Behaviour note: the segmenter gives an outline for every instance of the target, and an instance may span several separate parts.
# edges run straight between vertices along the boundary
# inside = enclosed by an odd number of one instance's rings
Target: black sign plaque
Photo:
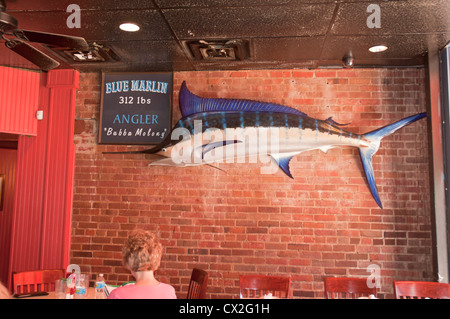
[[[102,73],[102,86],[101,109],[99,131],[99,144],[158,144],[169,134],[171,127],[172,94],[173,90],[173,73]]]

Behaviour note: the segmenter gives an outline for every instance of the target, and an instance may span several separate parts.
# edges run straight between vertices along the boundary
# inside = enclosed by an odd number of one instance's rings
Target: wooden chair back
[[[240,298],[263,298],[270,293],[272,297],[279,298],[290,298],[290,292],[291,278],[282,276],[256,275],[240,275]]]
[[[394,281],[394,290],[396,299],[423,299],[427,298],[434,299],[450,299],[450,284],[444,283],[433,282],[415,281]]]
[[[208,281],[208,273],[202,269],[194,268],[192,272],[188,289],[188,291],[186,299],[205,299]]]
[[[14,292],[17,293],[46,292],[55,291],[55,281],[58,279],[64,278],[65,270],[61,269],[56,269],[54,270],[38,270],[34,271],[18,272],[13,274],[13,284]]]
[[[363,278],[347,278],[326,277],[324,280],[324,294],[326,299],[355,299],[361,297],[367,297],[370,295],[378,296],[377,295],[376,287],[370,288],[367,283],[367,279]]]

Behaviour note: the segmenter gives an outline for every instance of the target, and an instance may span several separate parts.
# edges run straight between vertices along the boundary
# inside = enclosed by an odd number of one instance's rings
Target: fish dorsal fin
[[[254,112],[258,111],[263,112],[274,112],[294,114],[303,116],[307,116],[306,114],[290,107],[272,103],[254,101],[250,100],[240,99],[210,98],[202,98],[190,92],[187,87],[184,80],[180,88],[179,101],[180,109],[183,117],[198,113],[209,112]]]
[[[272,158],[276,161],[278,165],[283,171],[288,176],[293,179],[293,177],[290,171],[289,163],[293,156],[297,155],[301,152],[294,152],[292,153],[286,153],[270,154]]]

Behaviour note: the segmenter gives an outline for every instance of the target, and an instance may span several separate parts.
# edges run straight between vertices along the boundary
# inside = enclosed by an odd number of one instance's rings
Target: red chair
[[[263,298],[271,292],[273,298],[290,298],[290,292],[291,278],[289,277],[278,276],[258,275],[241,275],[240,278],[240,298]]]
[[[450,299],[450,284],[444,283],[433,282],[413,281],[394,281],[394,290],[396,299],[424,299],[428,298],[433,299]]]
[[[192,272],[187,295],[186,299],[205,299],[206,295],[206,291],[208,282],[208,274],[206,271],[196,268],[194,268]]]
[[[367,279],[363,278],[347,278],[326,277],[324,280],[324,294],[326,299],[355,299],[361,297],[367,297],[371,295],[377,296],[376,287],[370,288],[367,284]]]
[[[14,292],[18,294],[22,293],[45,292],[55,291],[55,281],[58,279],[64,278],[65,271],[61,269],[57,269],[55,270],[38,270],[34,271],[18,272],[13,274],[13,282]]]

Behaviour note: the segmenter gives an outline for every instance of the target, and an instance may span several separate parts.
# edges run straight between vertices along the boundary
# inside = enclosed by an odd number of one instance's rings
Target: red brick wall
[[[292,276],[292,293],[295,298],[323,298],[323,276],[370,276],[367,267],[374,263],[381,268],[381,295],[392,298],[392,280],[433,280],[428,138],[427,121],[421,120],[384,139],[374,159],[375,174],[384,209],[379,209],[368,190],[357,149],[334,149],[325,154],[320,151],[312,151],[296,156],[291,162],[292,180],[280,172],[273,175],[260,175],[261,164],[218,164],[225,172],[207,166],[186,168],[148,167],[151,155],[102,155],[103,151],[135,150],[143,147],[97,145],[101,79],[100,74],[81,74],[77,102],[75,178],[71,262],[79,264],[83,271],[95,274],[104,272],[109,283],[121,283],[132,279],[121,264],[121,246],[128,232],[136,227],[154,231],[163,241],[166,250],[156,277],[175,286],[179,298],[185,297],[192,267],[206,268],[210,275],[208,294],[209,298],[238,298],[238,275],[246,273],[272,274]],[[178,91],[183,79],[193,93],[207,97],[244,98],[278,103],[297,108],[314,118],[325,119],[331,116],[338,122],[351,124],[346,128],[356,133],[364,133],[410,115],[426,111],[426,84],[425,69],[405,69],[216,71],[212,72],[180,72],[174,74],[174,122],[181,118],[178,106]]]

